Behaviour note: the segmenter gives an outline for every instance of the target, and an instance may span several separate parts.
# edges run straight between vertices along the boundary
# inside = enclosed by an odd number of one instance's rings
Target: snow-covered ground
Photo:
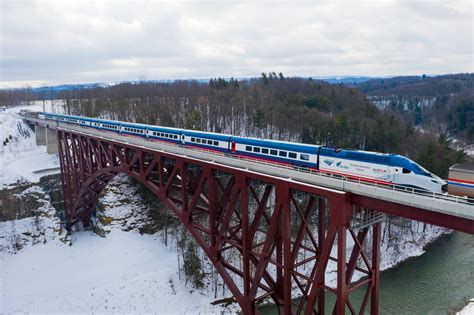
[[[105,239],[91,232],[77,232],[73,234],[72,246],[57,241],[28,247],[14,255],[4,255],[1,278],[3,291],[0,306],[1,313],[23,312],[66,313],[119,312],[175,314],[220,314],[222,310],[220,306],[214,306],[210,304],[214,299],[197,291],[191,292],[178,277],[176,252],[166,248],[156,236],[113,230]]]

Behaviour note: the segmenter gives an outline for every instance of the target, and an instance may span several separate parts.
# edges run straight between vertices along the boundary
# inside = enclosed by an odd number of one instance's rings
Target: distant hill
[[[433,97],[455,93],[474,88],[474,74],[465,73],[467,74],[458,74],[434,76],[404,76],[389,78],[380,78],[372,79],[347,85],[356,88],[369,95],[410,95],[429,96]]]
[[[423,130],[452,137],[467,143],[474,143],[474,73],[443,75],[431,77],[427,76],[410,76],[374,79],[355,84],[349,85],[368,95],[371,102],[384,111],[395,115]]]
[[[344,76],[326,77],[314,76],[313,79],[317,79],[331,84],[342,84],[350,86],[354,86],[358,84],[372,80],[376,80],[379,79],[375,77],[355,76],[356,77],[350,76]]]

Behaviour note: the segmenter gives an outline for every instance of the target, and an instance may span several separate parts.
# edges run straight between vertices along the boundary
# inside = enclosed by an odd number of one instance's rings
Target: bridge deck
[[[124,136],[109,132],[101,131],[91,128],[75,126],[63,123],[42,120],[29,117],[25,117],[25,119],[37,124],[51,128],[68,130],[122,143],[135,145],[150,149],[157,150],[215,163],[279,177],[288,180],[301,182],[347,192],[360,196],[372,198],[406,206],[470,220],[474,221],[474,204],[470,203],[465,199],[455,196],[433,193],[421,193],[409,188],[394,185],[389,186],[347,179],[338,176],[311,171],[301,168],[287,167],[258,161],[220,154],[211,153],[207,151],[174,145],[158,141],[151,141],[130,136]]]

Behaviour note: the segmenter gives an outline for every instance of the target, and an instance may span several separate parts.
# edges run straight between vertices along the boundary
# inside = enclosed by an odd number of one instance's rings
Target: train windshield
[[[420,173],[425,176],[432,177],[434,178],[433,174],[432,174],[427,170],[421,166],[417,164],[414,164],[414,168]]]

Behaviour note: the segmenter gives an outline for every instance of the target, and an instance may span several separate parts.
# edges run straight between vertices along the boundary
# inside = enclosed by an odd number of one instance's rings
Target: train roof
[[[300,152],[311,154],[317,154],[318,145],[312,145],[299,143],[295,143],[275,140],[262,139],[254,138],[232,137],[232,139],[239,143],[252,145],[257,146],[263,146],[265,147],[289,151],[296,150]]]
[[[474,165],[472,164],[455,164],[449,168],[449,171],[460,171],[468,173],[470,173],[474,174]]]

